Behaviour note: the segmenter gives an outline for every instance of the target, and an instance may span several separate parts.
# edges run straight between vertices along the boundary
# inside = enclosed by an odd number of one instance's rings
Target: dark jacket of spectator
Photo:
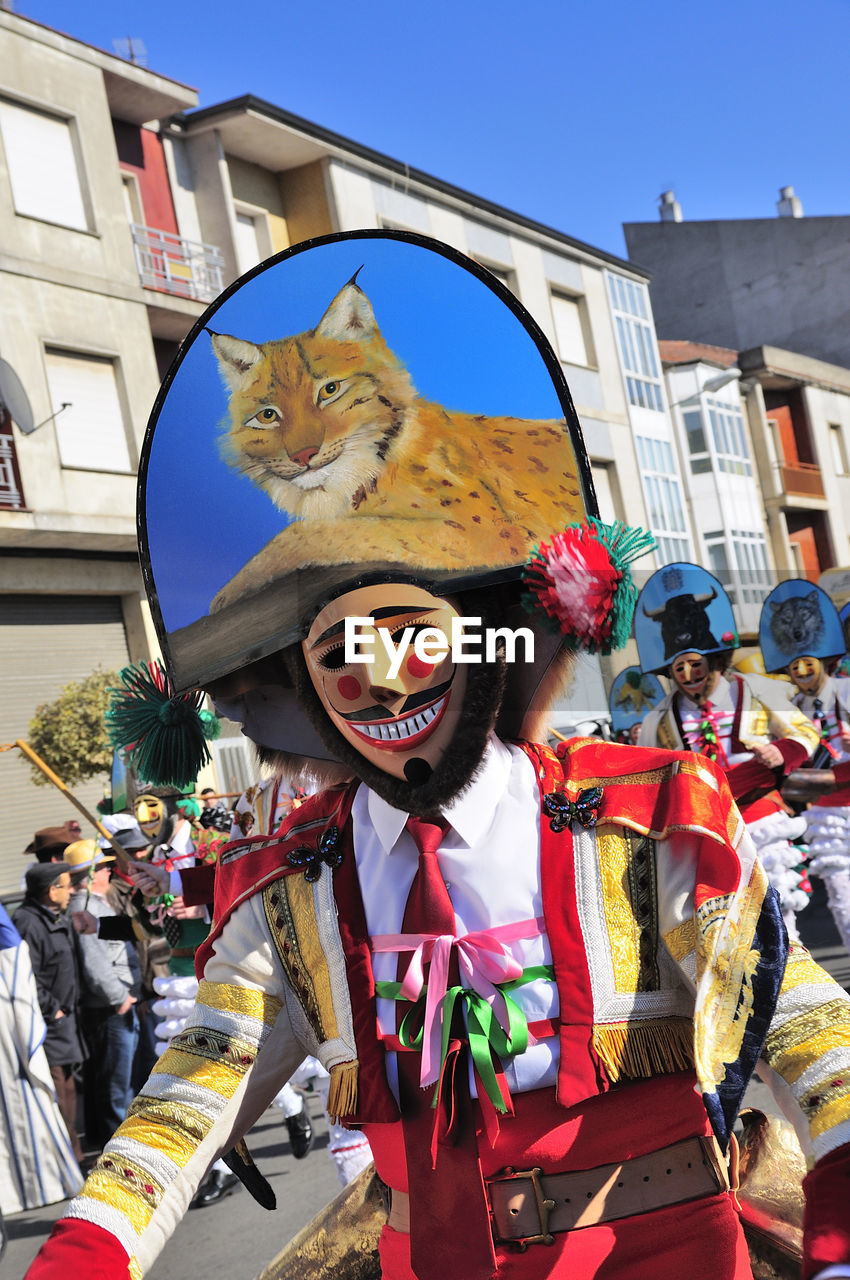
[[[79,1032],[77,1020],[77,1004],[79,992],[79,973],[73,926],[67,915],[57,915],[47,907],[27,896],[13,918],[15,927],[28,944],[36,983],[39,1003],[46,1025],[45,1051],[50,1066],[82,1062],[88,1056]],[[57,1019],[59,1010],[64,1016]]]

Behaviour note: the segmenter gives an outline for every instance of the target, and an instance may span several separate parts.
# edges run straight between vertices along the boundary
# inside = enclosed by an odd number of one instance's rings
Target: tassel
[[[177,696],[162,664],[156,662],[136,664],[123,668],[120,674],[122,686],[112,689],[106,717],[107,733],[112,747],[125,752],[140,779],[154,785],[171,785],[182,788],[193,785],[199,771],[211,759],[205,740],[220,731],[219,721],[200,710],[204,695],[199,690]],[[204,722],[204,716],[215,722],[215,727]]]
[[[358,1104],[358,1096],[359,1062],[355,1059],[354,1061],[336,1064],[330,1068],[330,1081],[326,1109],[331,1119],[336,1123],[342,1123],[342,1118],[355,1114]]]
[[[564,637],[567,647],[605,655],[624,646],[629,638],[637,595],[628,567],[631,562],[654,548],[654,539],[642,529],[627,526],[619,521],[607,526],[593,517],[584,524],[571,525],[534,549],[525,566],[523,604],[530,613],[543,612],[554,631]]]
[[[626,1023],[596,1024],[593,1029],[593,1046],[603,1064],[612,1084],[623,1078],[637,1079],[650,1078],[657,1074],[668,1074],[694,1067],[693,1025],[688,1019],[650,1020]]]

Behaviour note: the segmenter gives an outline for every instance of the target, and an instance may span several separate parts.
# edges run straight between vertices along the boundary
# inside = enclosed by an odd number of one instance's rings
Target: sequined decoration
[[[598,808],[603,796],[603,789],[600,785],[580,790],[576,802],[572,801],[562,792],[553,792],[543,797],[543,809],[549,818],[552,831],[557,834],[562,832],[573,822],[578,822],[584,829],[590,829],[596,826],[598,819]]]
[[[320,878],[323,863],[333,870],[341,865],[343,855],[340,845],[340,833],[338,827],[333,825],[322,834],[315,849],[305,845],[298,846],[287,855],[287,860],[290,866],[298,869],[305,868],[305,879],[312,884]]]

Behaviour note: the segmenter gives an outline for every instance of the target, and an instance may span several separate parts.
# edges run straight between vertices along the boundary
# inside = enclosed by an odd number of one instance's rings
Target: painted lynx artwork
[[[356,232],[282,256],[239,284],[202,318],[163,392],[146,439],[143,467],[144,510],[170,513],[149,522],[160,541],[146,545],[148,571],[156,580],[162,631],[175,654],[181,645],[231,651],[273,627],[276,645],[297,638],[296,621],[354,573],[404,572],[435,583],[452,575],[516,571],[537,542],[582,516],[588,480],[580,433],[556,359],[517,302],[501,297],[471,260],[419,237]]]
[[[368,297],[352,279],[339,291],[313,331],[259,345],[231,335],[211,333],[212,344],[230,397],[230,415],[222,449],[227,462],[264,490],[279,508],[304,523],[303,536],[296,525],[278,537],[275,558],[278,571],[292,555],[291,565],[346,563],[354,559],[384,559],[397,554],[399,538],[407,540],[414,560],[420,551],[432,566],[449,568],[465,562],[474,546],[477,564],[496,565],[522,559],[531,542],[566,523],[565,516],[579,501],[579,489],[557,470],[563,456],[564,423],[458,413],[419,397],[408,370],[383,340]],[[213,600],[214,611],[264,584],[266,564],[248,566]]]

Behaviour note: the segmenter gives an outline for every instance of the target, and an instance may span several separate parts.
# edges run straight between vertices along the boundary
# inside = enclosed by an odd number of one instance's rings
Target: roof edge
[[[649,279],[651,273],[611,253],[570,236],[565,233],[416,168],[252,95],[248,94],[206,107],[178,113],[171,118],[185,127],[213,120],[217,117],[250,111],[265,115],[277,122],[299,130],[318,140],[400,174],[409,180],[431,187],[444,194],[472,203],[492,215],[508,219],[529,230],[556,240],[589,256],[595,257],[635,275]]]

